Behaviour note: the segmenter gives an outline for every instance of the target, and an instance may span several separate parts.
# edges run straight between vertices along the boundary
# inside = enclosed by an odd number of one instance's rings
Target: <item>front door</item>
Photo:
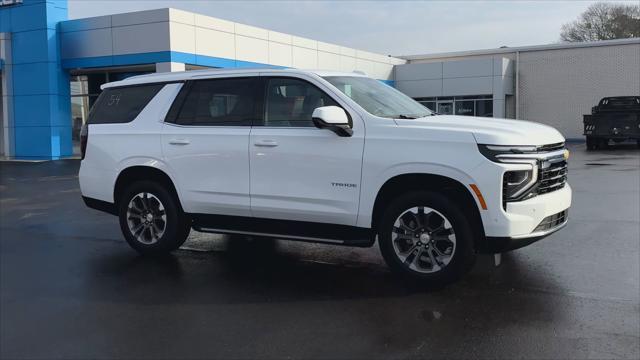
[[[263,126],[253,126],[250,137],[251,191],[251,208],[253,217],[351,225],[355,225],[358,211],[361,170],[364,142],[364,129],[359,117],[352,114],[354,125],[353,137],[340,137],[330,130],[315,128],[310,117],[314,109],[321,106],[341,106],[324,91],[306,80],[290,77],[264,77],[263,82],[266,87]]]
[[[259,77],[247,78],[221,78],[192,81],[185,84],[169,112],[162,134],[162,146],[165,159],[175,177],[185,212],[196,213],[243,216],[250,216],[249,171],[249,158],[248,149],[250,129],[255,116],[256,87],[259,82]]]

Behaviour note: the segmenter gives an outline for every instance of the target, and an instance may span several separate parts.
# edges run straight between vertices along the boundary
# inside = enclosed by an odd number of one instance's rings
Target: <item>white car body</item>
[[[463,185],[474,200],[487,241],[494,239],[539,238],[559,229],[566,221],[547,231],[534,231],[545,218],[567,210],[571,204],[571,187],[567,184],[560,189],[519,201],[503,203],[503,175],[507,170],[532,169],[529,163],[499,163],[490,160],[479,151],[479,144],[540,146],[563,143],[565,139],[558,131],[548,126],[526,121],[439,115],[416,119],[391,119],[374,116],[325,80],[324,76],[364,76],[351,73],[333,73],[317,71],[252,69],[248,70],[213,70],[140,76],[104,85],[103,89],[157,82],[168,82],[131,123],[89,125],[89,138],[79,177],[83,197],[107,204],[115,204],[114,191],[118,177],[125,169],[135,166],[150,167],[162,171],[172,180],[184,213],[308,222],[371,229],[374,221],[374,209],[379,192],[390,179],[407,174],[427,174],[445,177]],[[164,122],[165,117],[183,84],[179,81],[232,77],[266,77],[271,76],[301,78],[315,85],[338,102],[351,118],[353,136],[341,137],[329,130],[312,127],[219,126],[181,126]],[[544,156],[563,157],[567,150],[560,149]],[[339,239],[324,239],[330,242],[340,242]],[[286,231],[271,233],[282,236]]]

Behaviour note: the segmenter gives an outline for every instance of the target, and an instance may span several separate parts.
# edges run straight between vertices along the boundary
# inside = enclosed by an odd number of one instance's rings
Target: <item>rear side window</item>
[[[177,99],[169,113],[169,121],[182,125],[203,126],[251,126],[253,120],[256,116],[256,110],[257,78],[228,78],[222,79],[199,80],[191,82],[181,95]]]
[[[89,114],[88,124],[96,124],[125,123],[133,121],[162,88],[165,84],[152,84],[147,85],[113,88],[109,88],[103,91]]]

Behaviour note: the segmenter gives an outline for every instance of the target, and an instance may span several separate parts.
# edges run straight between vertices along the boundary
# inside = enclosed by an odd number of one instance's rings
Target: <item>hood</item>
[[[478,144],[499,145],[543,145],[564,142],[565,140],[561,133],[552,127],[538,123],[528,121],[479,117],[444,115],[437,115],[418,119],[396,120],[399,126],[403,126],[420,128],[469,132],[473,134]]]

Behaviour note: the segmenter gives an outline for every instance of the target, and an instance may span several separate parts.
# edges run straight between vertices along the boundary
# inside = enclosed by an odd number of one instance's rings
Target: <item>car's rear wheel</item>
[[[175,196],[158,183],[146,181],[132,183],[124,192],[119,202],[119,212],[120,226],[124,236],[130,246],[139,252],[146,255],[156,255],[168,253],[180,247],[186,240],[190,232],[191,226],[189,219],[184,215]]]
[[[415,191],[403,195],[393,200],[388,206],[378,226],[378,236],[381,252],[386,262],[392,270],[429,285],[439,286],[454,282],[470,270],[475,261],[473,246],[474,235],[470,223],[458,204],[440,194],[427,191]]]
[[[586,139],[586,144],[587,150],[593,150],[597,149],[597,144],[598,146],[596,139],[592,138],[594,137],[587,136]]]

